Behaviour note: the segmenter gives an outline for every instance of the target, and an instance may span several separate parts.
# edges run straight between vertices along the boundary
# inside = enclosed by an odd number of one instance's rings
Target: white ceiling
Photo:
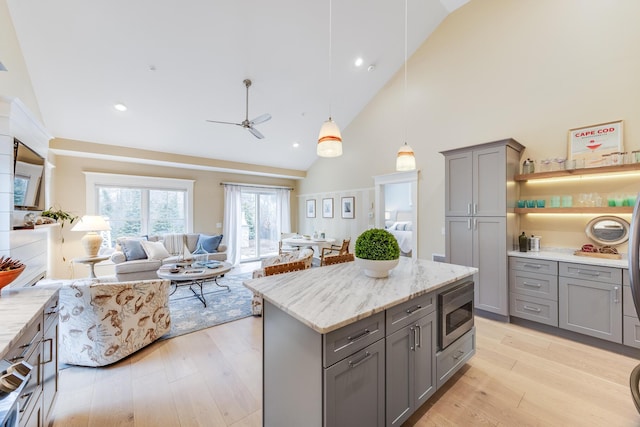
[[[293,0],[175,1],[161,0],[59,0],[55,1],[7,0],[11,15],[45,125],[54,137],[306,171],[314,163],[317,134],[329,111],[342,130],[346,127],[402,65],[404,58],[404,2],[399,0],[333,0],[331,85],[329,65],[329,1]],[[408,0],[408,50],[410,56],[449,13],[469,0]],[[274,118],[256,127],[267,137],[259,141],[242,127],[209,123],[205,119],[239,122],[245,117],[245,77],[253,81],[249,97],[249,119],[268,112]],[[119,102],[128,106],[128,112],[117,112],[112,106]],[[353,62],[358,55],[365,60],[359,69]],[[375,65],[375,71],[366,71],[369,65]]]

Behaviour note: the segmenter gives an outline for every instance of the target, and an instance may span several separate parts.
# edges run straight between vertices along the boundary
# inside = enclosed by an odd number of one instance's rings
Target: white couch
[[[156,272],[163,264],[171,264],[183,259],[188,260],[193,259],[192,253],[197,250],[200,233],[180,233],[158,236],[149,236],[147,240],[134,238],[128,239],[119,239],[116,249],[111,256],[111,260],[115,265],[115,273],[118,281],[144,280],[151,280],[158,279]],[[142,242],[153,242],[145,244],[150,247],[151,258],[147,253],[143,259],[128,259],[125,251],[123,240],[134,240]],[[217,252],[205,254],[206,259],[211,260],[226,261],[227,257],[226,250],[226,245],[221,243],[217,248]],[[167,252],[162,252],[163,247]],[[162,248],[157,246],[161,243]]]

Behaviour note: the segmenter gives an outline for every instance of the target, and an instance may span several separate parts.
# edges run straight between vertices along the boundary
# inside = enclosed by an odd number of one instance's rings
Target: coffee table
[[[175,287],[170,295],[176,292],[178,286],[188,285],[190,289],[194,294],[206,307],[207,303],[203,293],[203,286],[205,282],[214,281],[218,287],[225,288],[230,291],[229,286],[220,284],[216,281],[218,277],[230,271],[233,266],[227,262],[217,262],[217,266],[213,268],[209,266],[199,264],[195,262],[191,265],[177,267],[174,265],[166,265],[161,267],[157,272],[159,278],[171,280],[171,284]],[[193,287],[194,285],[199,287],[199,294]]]

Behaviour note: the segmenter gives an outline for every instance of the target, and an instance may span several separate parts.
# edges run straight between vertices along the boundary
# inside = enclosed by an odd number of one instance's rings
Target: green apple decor
[[[365,275],[375,278],[383,278],[388,276],[390,270],[396,267],[399,261],[400,251],[396,238],[389,232],[383,229],[374,229],[365,230],[357,239],[355,245],[355,250],[356,264],[364,271]]]

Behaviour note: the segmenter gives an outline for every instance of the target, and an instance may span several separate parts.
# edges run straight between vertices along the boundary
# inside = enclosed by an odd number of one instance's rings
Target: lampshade
[[[342,155],[342,140],[339,128],[335,122],[330,118],[324,122],[319,132],[317,150],[317,155],[321,157],[338,157]]]
[[[397,153],[396,166],[396,171],[410,171],[416,169],[416,161],[414,153],[411,147],[405,142],[400,148]]]
[[[96,232],[101,231],[107,231],[111,229],[107,221],[101,216],[84,215],[81,219],[72,229],[72,231],[85,231],[88,233],[80,240],[88,257],[97,257],[103,238]]]
[[[111,229],[107,221],[102,216],[84,215],[81,219],[72,229],[72,231],[107,231]]]

